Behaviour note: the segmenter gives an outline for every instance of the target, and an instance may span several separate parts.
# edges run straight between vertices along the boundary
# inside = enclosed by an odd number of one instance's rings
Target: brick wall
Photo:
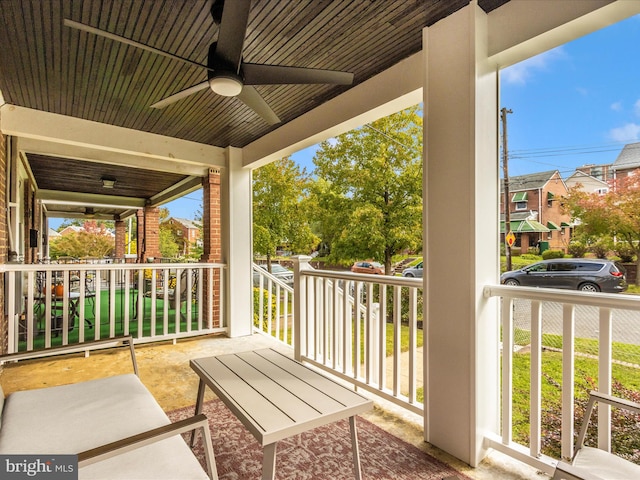
[[[125,254],[126,232],[125,225],[124,221],[120,220],[115,220],[115,250],[114,254],[115,258],[119,259],[123,259]]]
[[[155,207],[151,208],[145,206],[144,213],[144,251],[142,260],[147,262],[147,258],[154,257],[158,262],[161,256],[160,251],[159,226],[159,208]]]
[[[221,213],[221,204],[220,200],[221,188],[221,174],[219,169],[210,169],[208,177],[205,177],[203,181],[203,254],[201,258],[201,262],[211,263],[220,262],[222,258]],[[212,307],[214,326],[220,326],[220,275],[218,270],[214,274],[213,286],[214,294],[214,303]],[[208,311],[204,310],[205,318],[208,316]],[[205,292],[208,287],[205,281]]]

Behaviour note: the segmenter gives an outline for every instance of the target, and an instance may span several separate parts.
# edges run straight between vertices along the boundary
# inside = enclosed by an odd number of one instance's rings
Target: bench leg
[[[263,451],[263,467],[262,480],[275,480],[276,450],[277,441],[274,443],[264,446]]]
[[[196,403],[195,410],[195,415],[201,414],[204,397],[205,387],[205,382],[200,378],[199,384]],[[192,449],[194,447],[196,435],[196,430],[192,431],[190,445]]]
[[[357,437],[356,424],[356,417],[352,415],[349,419],[352,445],[352,449],[354,466],[355,476],[356,480],[361,480],[361,467],[360,463],[358,441]]]

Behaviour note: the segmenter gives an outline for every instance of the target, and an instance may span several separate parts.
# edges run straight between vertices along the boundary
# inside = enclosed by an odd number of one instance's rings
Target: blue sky
[[[640,15],[631,18],[501,71],[501,106],[514,111],[508,117],[509,172],[511,176],[548,170],[558,169],[565,178],[578,167],[587,164],[612,164],[624,145],[640,141]],[[192,219],[198,210],[202,200],[201,190],[166,205],[170,210],[172,216]],[[316,147],[309,147],[291,157],[310,172],[313,168],[312,159]]]

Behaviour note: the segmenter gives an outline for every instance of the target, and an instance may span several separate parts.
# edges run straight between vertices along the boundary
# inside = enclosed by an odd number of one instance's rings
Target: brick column
[[[7,263],[8,245],[8,235],[6,195],[6,189],[7,179],[6,175],[7,165],[7,152],[6,139],[5,135],[0,134],[0,263]],[[8,346],[8,319],[4,313],[5,311],[4,305],[5,301],[4,294],[5,290],[4,285],[4,275],[0,275],[0,354],[7,354]]]
[[[210,168],[208,176],[203,179],[203,252],[201,259],[202,262],[211,263],[221,262],[222,256],[221,217],[221,206],[220,202],[221,194],[221,174],[220,169],[214,168]],[[213,321],[213,326],[219,326],[221,321],[220,316],[220,282],[221,280],[219,271],[215,271],[214,276],[212,313]],[[204,309],[204,318],[208,318],[209,309],[209,305],[205,304]],[[205,277],[204,288],[204,292],[208,291],[207,277]]]
[[[144,207],[144,249],[141,261],[146,262],[148,258],[153,257],[157,262],[160,257],[159,220],[159,215],[160,211],[158,207]]]
[[[124,259],[125,253],[126,235],[125,222],[119,218],[115,220],[115,247],[114,258],[119,259]]]
[[[137,223],[136,221],[137,228],[136,232],[137,238],[136,246],[137,260],[139,263],[143,261],[143,256],[145,240],[144,235],[144,210],[140,209],[136,211]]]

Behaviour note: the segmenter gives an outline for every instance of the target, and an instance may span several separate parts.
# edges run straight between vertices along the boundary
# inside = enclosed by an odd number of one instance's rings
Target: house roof
[[[539,189],[543,188],[548,181],[559,172],[556,170],[552,170],[548,171],[540,172],[517,176],[509,176],[509,188],[510,192]]]
[[[624,146],[622,150],[614,162],[612,166],[612,170],[618,170],[638,168],[640,167],[640,142],[629,144]]]
[[[604,188],[609,186],[607,182],[587,174],[579,170],[578,170],[564,180],[567,186],[572,185],[576,185],[583,182],[587,181],[592,184],[594,183],[600,185]]]
[[[166,222],[172,221],[177,222],[184,226],[185,228],[190,229],[199,229],[201,225],[201,222],[195,220],[191,220],[182,218],[175,217],[171,217],[166,220]]]

